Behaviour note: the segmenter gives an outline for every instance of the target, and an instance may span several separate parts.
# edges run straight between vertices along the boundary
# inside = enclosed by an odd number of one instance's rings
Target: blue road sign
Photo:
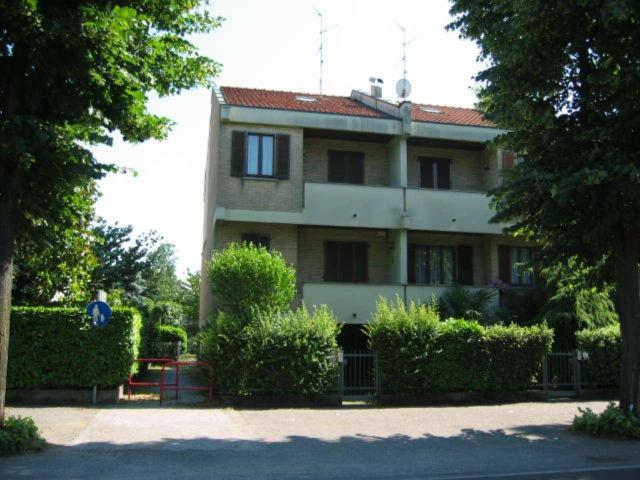
[[[87,314],[92,317],[94,326],[101,327],[105,327],[108,323],[110,319],[112,313],[111,309],[107,303],[102,301],[92,301],[87,307]]]

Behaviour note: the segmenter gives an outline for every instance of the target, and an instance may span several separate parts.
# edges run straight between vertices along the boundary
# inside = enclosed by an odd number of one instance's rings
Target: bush
[[[576,334],[576,338],[579,349],[588,353],[588,360],[583,361],[583,366],[584,370],[583,374],[586,382],[592,385],[603,387],[620,387],[622,345],[621,342],[620,329],[618,325],[613,325],[608,327],[598,329],[582,330]]]
[[[336,337],[340,329],[333,314],[325,307],[318,308],[311,314],[304,308],[293,311],[259,313],[248,325],[241,319],[221,313],[205,334],[205,356],[216,368],[216,380],[219,391],[236,395],[273,395],[309,396],[328,393],[337,387]]]
[[[572,429],[598,436],[603,436],[627,439],[640,439],[640,417],[632,414],[622,412],[614,403],[610,403],[607,407],[601,414],[597,414],[589,408],[584,409],[578,408],[580,414],[575,416],[573,422]]]
[[[95,385],[110,387],[122,384],[127,378],[137,357],[140,340],[140,316],[136,310],[129,308],[113,308],[110,323],[104,328],[93,327],[91,319],[82,308],[17,307],[12,309],[9,349],[8,387],[16,389],[54,388],[83,388]]]
[[[279,252],[269,252],[266,248],[249,244],[238,244],[232,243],[224,250],[214,252],[212,259],[209,264],[209,274],[213,290],[217,296],[221,309],[230,314],[247,318],[254,309],[268,311],[276,311],[288,309],[295,294],[295,271],[287,265]]]
[[[545,352],[549,350],[553,339],[551,330],[544,326],[522,327],[516,325],[484,327],[476,322],[457,320],[440,321],[435,305],[416,305],[411,303],[407,309],[400,298],[393,304],[381,298],[371,324],[367,325],[366,330],[371,348],[378,353],[383,393],[408,394],[433,394],[476,391],[490,392],[523,390],[530,386],[532,378],[540,368]]]
[[[177,303],[168,301],[162,301],[158,302],[154,302],[150,305],[149,312],[150,321],[155,325],[159,324],[164,325],[180,326],[184,316],[184,311],[181,305]]]
[[[495,294],[494,290],[482,289],[473,290],[459,286],[454,286],[446,291],[439,299],[439,309],[440,313],[443,318],[464,318],[468,320],[473,320],[482,323],[486,323],[489,317],[488,306]]]
[[[43,449],[46,444],[45,440],[41,437],[37,427],[32,418],[28,417],[7,417],[3,426],[0,427],[0,455],[18,454],[33,451],[39,451]]]
[[[158,338],[160,342],[181,342],[183,349],[186,349],[188,344],[188,339],[186,330],[182,327],[170,325],[162,325],[160,324],[156,326]]]

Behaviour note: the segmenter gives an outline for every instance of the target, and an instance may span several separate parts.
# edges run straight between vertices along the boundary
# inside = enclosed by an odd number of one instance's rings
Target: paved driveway
[[[365,408],[237,410],[174,405],[160,408],[152,402],[99,408],[50,407],[32,408],[9,408],[10,415],[30,415],[36,420],[51,446],[43,453],[0,459],[0,478],[72,479],[77,478],[137,478],[366,479],[465,478],[539,472],[529,478],[542,478],[542,472],[551,473],[546,478],[640,478],[640,442],[624,442],[596,439],[567,432],[566,428],[579,406],[589,406],[596,410],[604,409],[604,402],[525,403],[504,405],[413,408]],[[553,473],[558,470],[574,472],[565,476]],[[584,470],[595,471],[591,477],[577,472]]]

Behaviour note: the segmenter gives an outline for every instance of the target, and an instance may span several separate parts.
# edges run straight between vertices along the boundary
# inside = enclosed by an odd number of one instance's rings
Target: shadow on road
[[[525,425],[513,429],[485,431],[469,429],[452,436],[425,435],[417,438],[403,435],[381,437],[357,435],[328,439],[303,436],[289,436],[278,440],[223,438],[164,438],[160,441],[136,443],[89,442],[70,446],[52,445],[44,453],[0,459],[0,475],[3,479],[22,478],[117,478],[137,476],[144,478],[198,478],[349,479],[353,480],[381,478],[388,479],[435,478],[453,476],[513,472],[529,472],[581,468],[601,468],[605,466],[621,466],[640,463],[640,442],[620,442],[591,438],[567,432],[565,424]]]

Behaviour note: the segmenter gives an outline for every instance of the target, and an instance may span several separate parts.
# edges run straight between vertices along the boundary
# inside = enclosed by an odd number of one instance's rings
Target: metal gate
[[[346,352],[342,355],[341,376],[341,391],[343,399],[352,400],[370,400],[376,397],[378,393],[379,383],[379,372],[377,366],[377,354],[369,352]]]
[[[539,386],[547,393],[554,396],[579,396],[581,379],[580,368],[580,363],[578,357],[578,352],[556,352],[547,354],[544,358]]]

